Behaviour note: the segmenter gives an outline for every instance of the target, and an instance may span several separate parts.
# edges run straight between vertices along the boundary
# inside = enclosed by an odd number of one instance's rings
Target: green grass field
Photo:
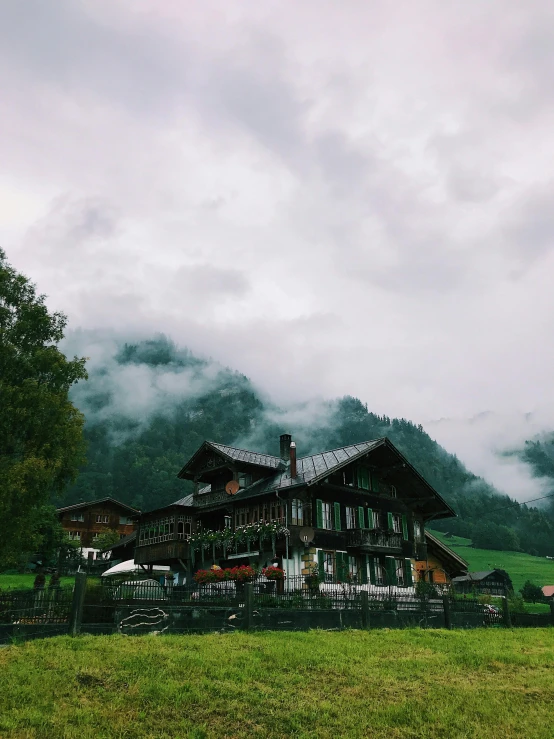
[[[36,576],[35,574],[6,574],[0,573],[0,591],[4,590],[23,589],[33,588],[34,581]],[[62,577],[60,581],[63,586],[73,585],[75,578],[73,577]],[[46,578],[47,585],[50,578],[48,574]]]
[[[339,737],[398,739],[422,738],[435,739],[550,739],[552,735],[552,703],[554,699],[554,629],[448,631],[415,630],[277,633],[188,636],[105,637],[58,638],[36,641],[0,650],[0,736],[4,739],[141,739],[242,737],[325,739]]]
[[[508,551],[502,551],[472,548],[470,539],[455,536],[450,538],[444,536],[441,532],[430,531],[439,539],[468,562],[470,571],[478,571],[498,568],[506,570],[510,574],[516,593],[524,585],[525,580],[530,580],[535,584],[541,586],[554,584],[554,560],[548,560],[543,557],[535,557],[525,553]]]

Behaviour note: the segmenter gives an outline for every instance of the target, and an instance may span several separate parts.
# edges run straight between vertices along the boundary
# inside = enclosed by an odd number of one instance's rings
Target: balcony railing
[[[377,531],[358,529],[354,529],[347,532],[347,545],[351,547],[365,547],[389,549],[400,549],[402,546],[403,538],[401,534],[397,533],[390,533],[382,531]]]
[[[225,490],[220,490],[201,494],[195,494],[193,499],[194,505],[200,507],[213,505],[229,500],[229,496]]]

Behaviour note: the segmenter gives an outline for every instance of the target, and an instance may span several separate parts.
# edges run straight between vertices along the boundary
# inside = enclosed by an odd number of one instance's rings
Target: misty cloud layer
[[[302,4],[230,0],[224,4],[145,0],[58,0],[53,2],[7,0],[0,5],[0,241],[13,265],[33,278],[53,308],[67,312],[71,327],[151,335],[161,333],[252,378],[280,407],[350,394],[360,397],[376,413],[413,419],[470,419],[488,410],[498,418],[532,415],[553,428],[554,220],[552,213],[554,142],[554,8],[549,0],[492,0],[488,3],[351,1],[306,0]],[[478,472],[502,445],[493,426],[481,435],[454,421],[425,427]],[[112,378],[122,409],[136,406],[147,413],[171,387],[172,375],[146,376],[135,368]],[[493,474],[514,490],[524,484],[503,461]],[[183,379],[189,392],[197,392],[194,375]]]

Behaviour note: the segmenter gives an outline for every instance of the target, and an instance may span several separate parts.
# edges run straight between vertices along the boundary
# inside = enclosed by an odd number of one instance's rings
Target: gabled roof
[[[191,470],[202,453],[210,449],[216,452],[229,462],[237,462],[266,468],[269,471],[274,471],[285,467],[284,461],[277,457],[271,455],[254,452],[209,441],[205,441],[201,446],[179,472],[177,477],[187,479],[191,476]]]
[[[370,464],[374,463],[377,468],[386,470],[390,484],[405,486],[406,497],[418,502],[426,509],[422,511],[427,517],[438,518],[456,516],[455,512],[438,493],[417,471],[390,441],[385,437],[337,448],[333,450],[297,458],[297,475],[292,479],[290,475],[290,464],[279,458],[207,441],[196,452],[179,473],[178,478],[193,479],[192,470],[200,455],[207,450],[211,450],[234,463],[240,462],[265,467],[268,473],[264,478],[241,490],[233,497],[234,501],[256,497],[282,489],[316,484],[358,459],[368,456]],[[208,485],[201,489],[200,494],[209,492],[212,488]],[[176,505],[183,505],[182,501],[177,501]]]
[[[544,586],[542,589],[543,595],[548,598],[553,597],[554,597],[554,585],[550,585],[548,586]]]
[[[489,576],[494,573],[499,572],[503,575],[504,574],[501,570],[493,569],[495,570],[480,571],[474,572],[470,572],[466,575],[454,578],[453,577],[453,581],[459,582],[466,581],[478,582],[483,580]]]
[[[106,497],[101,499],[85,502],[83,502],[56,509],[58,513],[61,513],[104,503],[110,502],[126,510],[138,515],[141,511],[133,508],[111,497]]]
[[[433,548],[440,551],[444,555],[445,555],[459,565],[461,570],[467,570],[469,565],[467,561],[466,561],[436,537],[427,531],[425,531],[425,537],[430,549]]]

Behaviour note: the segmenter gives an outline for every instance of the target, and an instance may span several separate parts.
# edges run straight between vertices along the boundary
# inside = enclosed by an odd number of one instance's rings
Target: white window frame
[[[328,530],[332,530],[332,519],[333,511],[332,504],[326,501],[322,501],[322,519],[323,529]]]
[[[406,581],[405,564],[404,560],[399,558],[395,558],[394,563],[395,561],[395,569],[397,584],[400,587],[406,587]]]
[[[357,528],[356,508],[352,506],[346,506],[346,529],[353,529]]]
[[[325,582],[332,582],[335,576],[335,553],[331,551],[327,551],[323,550],[323,562],[324,578]]]
[[[353,581],[357,580],[359,571],[358,560],[355,555],[348,555],[348,571]]]
[[[291,525],[303,526],[303,502],[298,499],[293,499],[291,502]]]
[[[401,514],[392,513],[393,527],[393,532],[396,534],[403,534],[402,518]]]

